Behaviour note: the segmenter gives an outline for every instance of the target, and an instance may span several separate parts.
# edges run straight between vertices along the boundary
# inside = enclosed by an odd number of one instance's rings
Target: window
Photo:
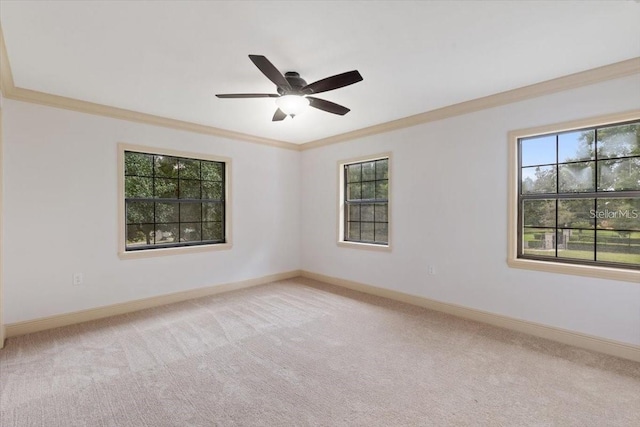
[[[226,246],[228,242],[228,229],[227,224],[228,212],[227,195],[229,159],[163,150],[155,150],[148,147],[137,147],[121,144],[122,208],[121,213],[121,255],[144,252],[158,254],[165,254],[167,249],[178,249],[219,245]]]
[[[520,259],[614,269],[640,270],[640,120],[636,119],[537,134],[527,134],[514,137],[517,153],[516,201],[517,205],[515,258]]]
[[[386,155],[365,158],[339,163],[340,187],[339,243],[361,245],[368,247],[389,248],[389,222],[390,214],[389,209],[390,155]]]

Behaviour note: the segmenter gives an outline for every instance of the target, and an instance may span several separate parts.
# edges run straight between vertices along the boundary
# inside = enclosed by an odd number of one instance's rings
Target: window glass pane
[[[388,220],[388,211],[387,204],[376,204],[374,208],[375,211],[374,216],[374,220],[377,222],[387,222]]]
[[[224,242],[225,226],[224,202],[225,194],[224,182],[225,166],[224,162],[220,162],[145,153],[125,152],[125,206],[126,238],[125,249],[150,249],[154,247],[166,247],[179,246],[184,242],[202,243],[203,235],[209,243]],[[157,200],[148,202],[133,200],[147,198]]]
[[[202,181],[202,199],[219,200],[224,200],[223,193],[223,182],[212,182]]]
[[[346,205],[347,213],[347,217],[349,221],[360,221],[360,206],[358,205],[352,205],[348,204]]]
[[[347,166],[347,182],[349,183],[356,182],[360,182],[361,180],[361,164],[353,164]]]
[[[180,190],[179,188],[180,199],[201,199],[200,187],[201,181],[197,180],[192,180],[180,179]]]
[[[558,135],[558,162],[568,162],[584,160],[591,160],[595,158],[594,142],[595,134],[595,130],[587,130],[582,131],[563,133]]]
[[[134,224],[136,225],[127,225],[126,248],[134,248],[138,246],[150,245],[153,244],[153,225],[148,224],[146,225]]]
[[[558,248],[558,257],[573,259],[594,260],[594,240],[595,230],[577,230],[559,229],[557,234]]]
[[[223,240],[223,231],[222,222],[205,222],[202,226],[202,240],[214,240],[219,241]]]
[[[202,203],[203,215],[203,221],[209,221],[222,222],[223,218],[223,212],[222,205],[218,203]]]
[[[556,221],[556,204],[555,200],[525,200],[523,203],[523,225],[526,227],[555,227]]]
[[[360,222],[353,222],[349,221],[347,224],[347,238],[348,240],[359,241],[360,239]]]
[[[185,159],[181,158],[179,161],[179,174],[180,178],[200,179],[200,161],[192,159]]]
[[[598,228],[604,229],[627,230],[635,230],[640,231],[640,198],[621,198],[619,199],[598,199],[597,209],[594,213],[597,223]]]
[[[384,160],[380,160],[376,161],[376,179],[380,180],[381,179],[388,179],[388,159],[382,159]]]
[[[389,188],[389,159],[381,159],[361,162],[345,166],[345,176],[346,180],[344,189],[345,195],[344,214],[346,221],[344,233],[344,239],[350,241],[384,244],[388,242],[388,203],[387,203]],[[380,203],[370,203],[376,200],[385,201]]]
[[[201,163],[202,179],[212,181],[222,181],[224,176],[223,168],[223,164],[219,162],[202,161]]]
[[[183,242],[199,241],[202,240],[201,235],[201,223],[180,223],[180,241]]]
[[[363,182],[362,185],[362,191],[361,198],[364,199],[374,199],[375,197],[375,182],[371,181],[373,182]]]
[[[169,198],[173,199],[177,198],[178,194],[178,179],[155,178],[155,198]]]
[[[555,257],[555,236],[554,229],[532,228],[524,228],[523,230],[522,249],[524,254],[542,256]]]
[[[374,205],[372,204],[362,204],[361,207],[361,221],[369,221],[373,222],[374,220]]]
[[[598,188],[599,191],[625,191],[640,190],[640,157],[632,158],[614,160],[606,160],[598,162],[599,183]]]
[[[155,219],[156,223],[177,223],[179,220],[179,203],[156,203],[155,210]]]
[[[375,196],[376,199],[387,199],[388,197],[388,180],[382,180],[380,181],[376,181]]]
[[[201,222],[201,203],[180,203],[180,223],[189,222]]]
[[[598,158],[612,158],[628,156],[640,156],[640,123],[634,124],[624,125],[602,128],[598,129]]]
[[[125,152],[125,175],[132,175],[152,177],[153,173],[153,156],[148,154],[132,152]]]
[[[348,184],[347,187],[347,200],[357,200],[361,199],[361,184],[357,183],[353,183],[355,184]]]
[[[154,234],[155,240],[155,245],[163,245],[178,242],[178,224],[160,224],[156,226],[156,230]]]
[[[375,241],[378,243],[388,243],[388,225],[385,223],[375,223]]]
[[[623,263],[629,264],[635,266],[640,266],[640,233],[636,232],[621,231],[615,230],[596,230],[596,259],[599,261]]]
[[[547,136],[535,137],[529,138],[525,138],[520,141],[522,161],[521,166],[543,165],[546,164],[556,163],[556,139],[555,135],[551,135]]]
[[[126,202],[126,210],[127,224],[132,224],[153,223],[154,217],[154,202]]]
[[[375,162],[364,162],[366,163],[362,163],[362,180],[365,181],[371,181],[375,180],[376,173],[375,168]]]
[[[153,197],[153,179],[151,178],[132,176],[125,176],[125,198],[149,198]]]
[[[374,223],[372,222],[362,222],[360,223],[361,231],[361,241],[368,242],[374,242]]]
[[[584,163],[575,163],[560,165],[558,166],[559,174],[559,192],[563,193],[570,192],[584,192],[595,191],[595,162],[586,162]]]
[[[520,214],[523,228],[518,241],[523,254],[562,259],[581,260],[589,262],[613,263],[640,268],[640,197],[628,197],[640,191],[640,122],[566,132],[520,140],[521,177]],[[544,165],[542,158],[552,163],[553,137],[557,137],[558,165]],[[541,193],[545,199],[539,199]]]
[[[562,199],[558,201],[558,223],[559,227],[570,228],[574,228],[595,229],[595,218],[594,213],[595,203],[595,199]]]
[[[178,159],[174,157],[158,155],[154,156],[155,166],[155,176],[157,177],[178,178]]]
[[[556,193],[556,166],[541,166],[537,167],[532,167],[522,168],[522,193]]]

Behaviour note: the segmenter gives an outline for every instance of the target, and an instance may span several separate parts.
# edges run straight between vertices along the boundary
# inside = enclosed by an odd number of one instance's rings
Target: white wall
[[[4,100],[2,95],[0,92],[0,348],[3,348],[5,339],[4,313],[3,292],[3,278],[4,274],[2,257],[3,253],[3,238],[4,234],[3,223],[3,197],[4,177],[3,179],[4,171],[3,160],[4,156],[3,151],[3,137],[4,133],[3,128],[3,112],[2,108]]]
[[[513,269],[506,266],[507,164],[507,131],[640,108],[640,76],[635,76],[340,144],[298,152],[106,118],[8,100],[3,100],[4,144],[4,321],[11,323],[147,297],[301,269],[634,344],[640,344],[640,284]],[[123,142],[232,157],[233,165],[233,250],[143,259],[121,260],[117,257],[117,198],[116,143]],[[337,160],[384,152],[393,152],[393,249],[391,253],[356,250],[336,246]],[[73,272],[84,272],[85,286],[73,287],[70,280]],[[427,275],[427,264],[436,266],[436,276]]]
[[[507,131],[579,119],[640,108],[640,75],[629,77],[409,128],[302,152],[302,266],[304,270],[394,290],[633,344],[640,344],[640,284],[513,269],[507,267]],[[393,235],[392,252],[372,252],[336,246],[337,161],[391,150],[393,156],[392,197],[393,221],[391,225]],[[427,275],[427,265],[435,266],[436,276]]]
[[[117,120],[4,99],[4,177],[5,181],[4,242],[4,281],[5,323],[10,323],[207,286],[232,282],[295,270],[300,267],[299,210],[300,178],[299,152]],[[121,142],[232,157],[232,184],[233,248],[229,250],[140,259],[120,260],[117,256],[117,142]],[[72,287],[73,272],[84,272],[84,286]]]

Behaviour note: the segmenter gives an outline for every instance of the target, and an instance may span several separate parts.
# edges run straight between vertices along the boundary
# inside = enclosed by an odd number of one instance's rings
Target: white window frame
[[[640,110],[634,110],[629,112],[619,113],[531,128],[509,131],[508,136],[508,229],[507,233],[508,245],[508,251],[507,262],[510,267],[539,271],[599,278],[640,283],[640,270],[601,266],[563,263],[558,261],[547,261],[518,258],[518,149],[518,139],[542,134],[563,132],[591,127],[603,126],[619,122],[631,121],[640,119]]]
[[[118,180],[118,255],[120,259],[130,259],[143,258],[221,250],[228,250],[232,248],[231,178],[232,174],[231,158],[206,154],[181,151],[162,148],[124,143],[117,144]],[[130,151],[143,153],[191,158],[225,163],[225,242],[221,243],[191,246],[174,247],[132,251],[126,251],[126,244],[125,181],[125,168],[124,163],[125,151]]]
[[[362,156],[338,161],[337,164],[337,181],[338,185],[337,190],[337,245],[341,247],[360,249],[375,251],[391,251],[393,223],[392,222],[392,206],[393,184],[394,180],[393,175],[393,164],[391,152],[378,153],[380,154]],[[344,199],[345,193],[344,166],[349,164],[379,160],[384,158],[388,159],[388,173],[389,179],[387,203],[388,233],[388,240],[386,244],[346,241],[343,236],[345,231],[344,224],[345,206]]]

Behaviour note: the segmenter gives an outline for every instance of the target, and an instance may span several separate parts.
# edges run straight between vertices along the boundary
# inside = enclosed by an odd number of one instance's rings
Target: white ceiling
[[[137,2],[109,1],[1,1],[0,18],[15,86],[288,142],[304,143],[612,63],[640,56],[640,3],[636,1],[319,1],[278,2],[274,1],[215,2],[191,1]],[[274,99],[216,99],[215,93],[261,92],[274,93],[275,86],[249,60],[247,54],[264,54],[281,72],[296,71],[309,82],[357,68],[365,81],[317,96],[350,107],[353,111],[342,117],[312,109],[292,120],[270,122],[275,108]]]

